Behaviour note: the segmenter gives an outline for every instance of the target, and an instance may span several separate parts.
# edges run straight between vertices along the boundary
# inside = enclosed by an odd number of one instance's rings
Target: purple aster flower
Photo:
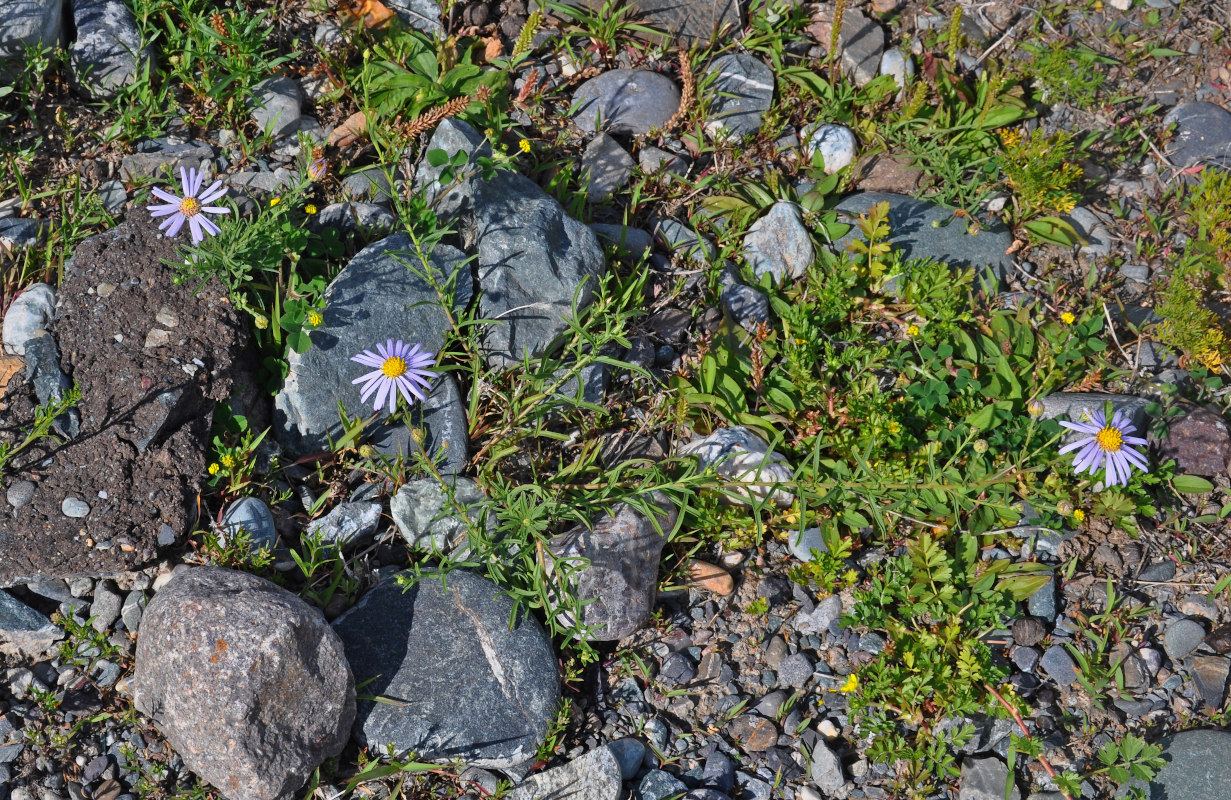
[[[225,195],[226,190],[220,181],[215,181],[206,191],[200,192],[205,175],[196,170],[180,167],[183,198],[158,188],[153,188],[153,194],[166,203],[149,206],[148,210],[154,218],[171,215],[158,226],[169,237],[176,237],[186,220],[189,224],[193,244],[199,244],[205,237],[205,233],[216,236],[221,229],[201,213],[228,214],[229,208],[205,205]]]
[[[376,395],[374,409],[378,411],[388,398],[388,409],[390,413],[394,412],[398,391],[410,405],[416,400],[424,401],[434,375],[428,368],[435,364],[435,355],[423,350],[418,344],[410,345],[390,339],[384,345],[377,343],[378,354],[366,350],[358,355],[352,356],[351,360],[376,369],[354,380],[353,384],[364,384],[361,391],[361,401],[366,403],[374,391]]]
[[[1087,470],[1092,476],[1101,465],[1105,471],[1104,481],[1109,485],[1127,485],[1132,466],[1148,473],[1149,467],[1145,456],[1127,445],[1147,445],[1146,439],[1129,435],[1137,430],[1121,411],[1117,411],[1109,422],[1103,412],[1086,409],[1082,418],[1091,422],[1075,422],[1061,421],[1060,425],[1088,435],[1061,448],[1059,452],[1063,454],[1074,451],[1079,451],[1072,464],[1077,474]]]

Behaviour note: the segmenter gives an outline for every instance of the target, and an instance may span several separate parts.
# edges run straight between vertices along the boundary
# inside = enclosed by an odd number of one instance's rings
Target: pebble
[[[768,212],[753,223],[744,240],[744,258],[758,279],[768,273],[776,286],[787,279],[802,278],[816,257],[808,229],[805,225],[802,210],[796,203],[783,200],[775,203]]]
[[[754,134],[759,130],[763,113],[769,110],[773,101],[775,80],[772,70],[761,61],[746,53],[734,53],[721,56],[710,65],[707,72],[714,77],[709,89],[711,99],[710,114],[705,125],[708,134],[718,139],[747,137]]]
[[[849,128],[836,124],[822,124],[802,133],[801,137],[805,142],[804,153],[809,160],[819,156],[826,174],[833,174],[852,164],[856,158],[858,145],[855,135]]]
[[[845,783],[841,762],[838,757],[828,745],[821,741],[817,741],[811,752],[811,761],[809,777],[821,792],[826,796],[834,796]]]
[[[646,746],[635,738],[623,738],[606,744],[617,760],[624,781],[630,781],[636,776],[646,754]]]
[[[910,56],[898,48],[892,48],[885,51],[881,58],[879,69],[880,75],[892,75],[900,90],[906,88],[910,83],[915,73],[914,63]]]
[[[35,492],[36,486],[33,482],[26,480],[22,480],[11,483],[6,492],[6,499],[9,505],[15,509],[19,509],[29,504],[33,499]]]
[[[1177,663],[1196,649],[1204,639],[1206,632],[1203,626],[1195,620],[1187,618],[1181,618],[1170,623],[1163,634],[1162,641],[1163,647],[1168,657],[1173,663]]]
[[[600,132],[592,140],[585,150],[582,157],[582,168],[587,177],[588,200],[593,203],[600,203],[608,199],[628,182],[636,163],[624,148],[610,135]]]
[[[678,110],[680,102],[680,92],[671,80],[664,75],[644,70],[617,69],[605,72],[583,83],[573,95],[572,104],[575,109],[574,122],[584,133],[594,133],[601,129],[613,134],[642,136],[665,125]]]
[[[61,511],[66,517],[75,518],[83,518],[89,515],[91,511],[90,505],[79,499],[71,496],[64,499],[61,504]]]
[[[1067,687],[1077,680],[1077,669],[1072,657],[1062,645],[1057,644],[1050,647],[1045,651],[1040,662],[1043,670],[1063,688]]]
[[[688,787],[670,774],[662,770],[654,769],[646,773],[638,783],[632,794],[632,800],[664,800],[681,795],[687,791]]]
[[[250,109],[251,118],[261,132],[268,132],[275,138],[292,133],[299,128],[303,95],[297,83],[289,77],[280,76],[263,80],[253,88]]]

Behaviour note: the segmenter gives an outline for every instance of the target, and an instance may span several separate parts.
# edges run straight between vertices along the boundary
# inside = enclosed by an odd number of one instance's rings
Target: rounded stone
[[[584,132],[593,133],[602,130],[615,134],[645,135],[651,130],[663,127],[679,109],[680,92],[671,80],[664,75],[644,70],[613,70],[601,74],[582,84],[573,95],[573,105],[576,109],[573,122]]]
[[[187,767],[231,798],[290,800],[320,763],[341,752],[348,739],[355,714],[355,685],[341,642],[319,613],[293,594],[259,577],[223,568],[203,567],[180,570],[151,601],[141,620],[133,682],[135,706],[154,721]]]
[[[221,523],[221,528],[224,538],[224,545],[242,532],[247,534],[250,547],[254,549],[276,546],[277,534],[273,516],[268,506],[260,499],[253,497],[244,497],[228,506],[224,512]]]
[[[78,498],[69,496],[65,498],[61,504],[61,511],[66,517],[75,518],[83,518],[89,515],[91,508],[88,504]]]
[[[858,144],[854,133],[844,126],[833,124],[822,124],[810,130],[806,135],[805,154],[810,160],[818,155],[822,158],[826,174],[833,174],[850,165],[855,160]]]
[[[15,482],[8,487],[6,494],[7,501],[13,508],[18,509],[28,505],[32,500],[35,492],[36,486],[33,482],[26,480]]]

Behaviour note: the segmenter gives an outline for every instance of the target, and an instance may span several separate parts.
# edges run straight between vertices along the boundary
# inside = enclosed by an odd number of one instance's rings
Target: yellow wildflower
[[[304,209],[307,214],[312,215],[316,214],[318,209],[314,204],[307,204]]]
[[[270,208],[277,206],[281,201],[281,197],[276,196],[270,200]]]
[[[531,153],[531,144],[528,139],[523,138],[519,141],[518,145],[520,149],[523,153]]]
[[[259,314],[254,318],[254,323],[257,328],[263,330],[268,328],[269,324],[269,319],[264,315]]]
[[[220,459],[221,465],[229,470],[234,467],[236,463],[235,458],[229,453],[223,455]]]
[[[1076,199],[1070,194],[1066,193],[1059,198],[1055,203],[1055,209],[1061,213],[1067,213],[1073,210],[1076,205]]]
[[[220,465],[215,462],[209,465],[208,469],[209,475],[214,475],[218,473],[220,469]]]
[[[1081,509],[1075,509],[1072,514],[1073,519],[1079,523],[1083,522],[1085,518],[1085,512]]]
[[[907,329],[907,334],[912,337],[919,335],[920,331],[920,327],[915,324],[910,324]]]
[[[318,327],[323,323],[323,314],[318,309],[311,309],[306,316],[307,323],[313,328]]]
[[[858,677],[855,673],[851,673],[843,684],[839,689],[840,692],[847,694],[855,692],[858,688],[859,682]]]
[[[1074,323],[1076,318],[1071,312],[1063,312],[1060,316],[1061,321],[1067,325],[1070,325]]]

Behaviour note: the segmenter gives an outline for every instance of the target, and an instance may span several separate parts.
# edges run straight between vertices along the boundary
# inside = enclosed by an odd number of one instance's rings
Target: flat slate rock
[[[453,570],[445,577],[427,574],[408,590],[393,579],[382,582],[334,623],[362,694],[388,698],[397,704],[363,700],[359,702],[355,734],[362,743],[382,753],[389,742],[400,755],[412,750],[421,758],[438,762],[458,758],[472,765],[488,768],[510,767],[533,757],[555,715],[560,692],[556,656],[540,623],[522,615],[510,630],[513,602],[487,579],[463,570]]]
[[[112,97],[120,88],[133,84],[151,58],[150,52],[141,49],[141,35],[132,12],[122,0],[73,0],[72,9],[76,38],[70,49],[70,59],[75,83],[93,97]]]
[[[0,525],[0,586],[43,578],[127,572],[153,561],[160,545],[172,544],[192,521],[200,478],[205,474],[208,435],[214,403],[253,383],[254,360],[247,348],[249,332],[230,304],[224,287],[212,280],[201,286],[175,284],[176,271],[161,261],[177,261],[175,242],[164,238],[146,213],[140,213],[124,224],[81,242],[66,268],[55,319],[51,323],[64,373],[81,389],[79,434],[65,445],[42,442],[16,456],[7,467],[6,482],[28,480],[36,484],[31,498]],[[33,388],[10,385],[0,439],[32,420],[36,397]],[[91,508],[84,519],[65,516],[65,500],[75,498]],[[158,541],[162,530],[171,530],[169,541]],[[83,508],[73,502],[69,509],[77,514]]]
[[[289,372],[275,402],[275,435],[290,455],[301,456],[327,449],[329,437],[336,439],[343,435],[337,409],[340,402],[350,415],[370,415],[373,408],[360,402],[360,387],[351,382],[369,370],[350,358],[391,338],[419,344],[432,354],[440,351],[450,323],[433,287],[408,267],[418,264],[408,235],[397,234],[378,241],[358,253],[325,291],[324,324],[309,333],[312,344],[304,353],[288,352]],[[439,375],[425,403],[416,403],[409,412],[413,425],[424,429],[426,451],[434,456],[443,453],[442,472],[455,473],[464,466],[469,451],[465,413],[456,383],[450,375]],[[429,261],[438,281],[446,282],[455,271],[462,270],[453,300],[456,311],[467,306],[473,290],[461,252],[442,244],[437,246]],[[385,455],[408,454],[417,448],[406,425],[383,423],[389,417],[387,406],[381,408],[380,417],[365,433],[369,442]]]
[[[684,3],[677,0],[633,0],[630,4],[637,12],[639,22],[665,34],[670,41],[680,38],[699,44],[709,42],[715,38],[715,33],[724,33],[728,36],[737,34],[742,20],[739,0],[690,0]],[[568,5],[586,7],[595,10],[603,6],[605,0],[564,0]],[[540,8],[545,4],[536,0],[530,5]]]
[[[1169,112],[1164,119],[1164,125],[1175,124],[1175,135],[1166,148],[1168,157],[1178,170],[1201,165],[1212,165],[1231,169],[1231,112],[1220,106],[1209,102],[1199,101],[1181,104]]]
[[[716,137],[742,137],[754,134],[760,129],[762,115],[772,106],[775,84],[773,71],[761,61],[746,53],[734,53],[719,57],[708,67],[707,72],[715,77],[708,92],[711,98],[711,118],[706,124],[707,132]]]
[[[1013,243],[1012,233],[999,222],[988,221],[975,236],[968,232],[967,220],[955,218],[952,209],[904,195],[876,192],[861,192],[847,196],[835,205],[840,220],[849,223],[879,202],[890,203],[889,224],[891,232],[889,241],[907,260],[928,257],[957,268],[974,267],[977,276],[987,267],[997,279],[1003,281],[1013,267],[1013,259],[1004,253]],[[857,236],[857,228],[853,228],[834,244],[835,251],[842,251]]]
[[[25,45],[42,43],[50,47],[61,45],[63,37],[63,15],[65,4],[60,0],[5,0],[0,6],[0,59],[24,56]]]
[[[614,800],[620,797],[622,788],[622,775],[620,765],[612,749],[606,746],[601,746],[564,765],[531,775],[508,796],[508,800]]]
[[[679,109],[680,91],[670,79],[664,75],[646,70],[617,69],[602,73],[579,86],[572,97],[575,124],[586,133],[594,133],[600,130],[619,135],[623,134],[643,136],[651,130],[664,126]]]
[[[1231,733],[1213,730],[1195,730],[1183,732],[1163,739],[1158,743],[1163,747],[1162,756],[1166,763],[1148,784],[1136,779],[1121,788],[1116,797],[1125,797],[1131,788],[1144,789],[1147,800],[1220,800],[1226,797],[1231,786]]]

